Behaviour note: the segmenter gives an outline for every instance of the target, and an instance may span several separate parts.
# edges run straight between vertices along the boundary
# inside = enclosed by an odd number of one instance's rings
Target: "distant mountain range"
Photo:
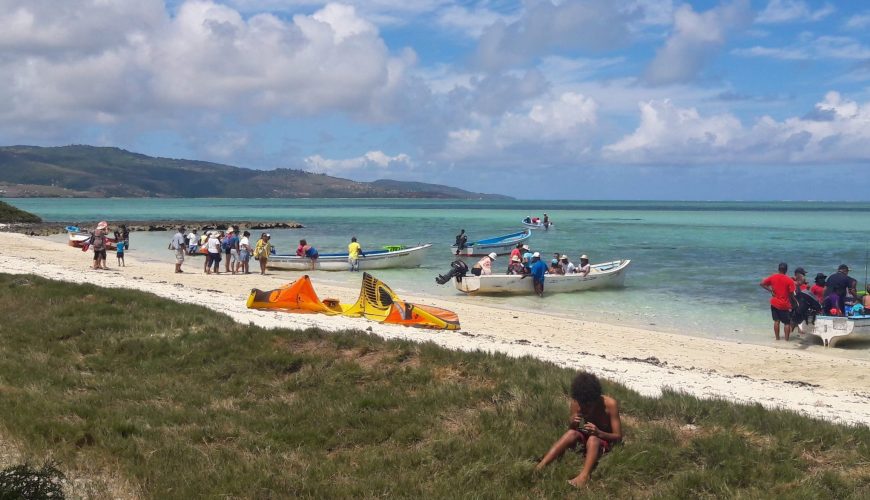
[[[60,147],[15,146],[0,147],[0,196],[15,197],[203,197],[320,198],[429,198],[452,199],[512,199],[501,195],[475,193],[452,187],[434,184],[388,180],[361,182],[294,169],[257,170],[201,161],[152,157],[117,148],[72,145]]]

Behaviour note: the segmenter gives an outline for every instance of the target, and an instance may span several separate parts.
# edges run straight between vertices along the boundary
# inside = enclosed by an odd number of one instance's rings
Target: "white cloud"
[[[378,177],[392,170],[398,169],[405,170],[414,165],[409,155],[403,153],[393,156],[388,155],[381,150],[367,152],[362,156],[343,159],[331,159],[318,155],[313,155],[304,159],[306,169],[314,172],[340,176],[357,175],[362,171],[366,171],[364,177],[373,178]]]
[[[547,0],[529,3],[527,8],[515,22],[498,21],[486,29],[481,35],[476,53],[476,62],[484,69],[494,71],[523,65],[553,51],[576,50],[596,51],[611,50],[627,43],[629,39],[629,23],[639,16],[638,12],[625,9],[624,2],[605,0],[572,1],[555,4]]]
[[[532,156],[542,161],[574,161],[591,152],[590,143],[595,134],[595,126],[597,122],[598,105],[594,100],[577,93],[567,92],[559,95],[549,95],[535,100],[523,111],[506,112],[499,116],[490,118],[478,116],[475,127],[457,128],[448,133],[446,145],[438,156],[443,160],[456,163],[478,161],[487,159],[502,164],[523,164]]]
[[[870,58],[870,47],[851,37],[837,36],[829,36],[825,35],[805,40],[800,43],[787,47],[768,47],[756,46],[749,48],[736,49],[732,50],[732,54],[749,57],[767,57],[786,60],[808,60],[812,59],[823,60],[837,59],[846,60],[864,60]]]
[[[434,12],[443,7],[452,3],[450,0],[341,0],[342,4],[354,7],[356,11],[379,26],[402,25],[419,16]],[[320,8],[330,3],[334,0],[224,0],[225,3],[244,13],[260,13],[264,12],[285,13],[294,13],[299,12],[300,8]]]
[[[678,108],[670,100],[640,103],[641,122],[637,130],[619,141],[604,148],[604,155],[631,163],[644,163],[663,159],[667,157],[670,161],[684,161],[696,154],[724,150],[741,130],[741,124],[736,118],[728,114],[704,117],[694,108]]]
[[[437,16],[437,23],[446,28],[462,33],[471,38],[479,38],[486,29],[498,22],[508,24],[516,20],[516,16],[505,15],[481,6],[470,8],[462,6],[454,5],[440,11]]]
[[[641,122],[635,132],[602,149],[603,157],[614,162],[646,164],[780,164],[853,162],[870,160],[870,151],[865,147],[870,138],[870,102],[863,104],[844,98],[837,92],[829,92],[806,116],[789,118],[779,121],[767,116],[760,117],[752,126],[745,126],[735,117],[727,113],[705,116],[693,108],[680,108],[668,101],[641,102]]]
[[[814,22],[819,21],[827,17],[836,12],[836,8],[830,3],[826,3],[819,8],[814,10],[803,0],[770,0],[766,8],[760,12],[756,19],[757,23],[768,24],[795,22]]]
[[[383,120],[396,109],[386,104],[405,88],[406,69],[417,62],[411,50],[392,55],[374,25],[359,15],[351,5],[329,4],[309,15],[294,15],[290,21],[266,13],[246,17],[229,6],[202,0],[182,2],[171,17],[161,0],[143,0],[136,2],[107,2],[103,0],[27,1],[0,0],[0,74],[9,75],[6,85],[0,86],[0,134],[31,139],[51,135],[65,128],[90,124],[121,123],[129,127],[176,128],[184,134],[203,113],[216,112],[248,118],[296,117],[332,111],[343,112],[362,119]]]
[[[846,22],[845,25],[846,28],[852,30],[861,30],[865,29],[870,28],[870,12],[865,11],[865,12],[851,16]]]
[[[649,84],[658,85],[687,82],[695,79],[707,63],[725,45],[727,32],[745,27],[751,19],[751,9],[748,0],[735,0],[701,13],[695,12],[689,3],[682,5],[675,13],[673,31],[646,70],[645,79]]]

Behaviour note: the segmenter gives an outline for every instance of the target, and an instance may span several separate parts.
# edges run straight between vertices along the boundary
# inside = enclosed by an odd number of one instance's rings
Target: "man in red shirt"
[[[772,294],[770,301],[772,318],[774,323],[774,332],[776,340],[780,340],[780,323],[783,323],[785,340],[788,341],[791,333],[791,314],[792,302],[796,289],[795,283],[793,279],[787,275],[788,267],[786,263],[780,263],[778,267],[778,273],[770,276],[761,281],[760,286]]]

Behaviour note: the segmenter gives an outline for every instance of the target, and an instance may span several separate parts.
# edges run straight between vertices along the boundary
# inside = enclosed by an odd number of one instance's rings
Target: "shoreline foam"
[[[870,362],[840,357],[817,350],[807,351],[794,343],[776,347],[747,344],[593,322],[523,311],[513,311],[443,299],[401,295],[406,300],[451,309],[459,314],[463,329],[459,332],[437,332],[382,324],[358,319],[247,310],[244,303],[250,288],[271,289],[282,285],[297,275],[204,276],[201,260],[187,260],[185,274],[174,274],[171,254],[167,252],[166,263],[143,262],[128,254],[126,268],[111,267],[110,271],[91,271],[91,254],[46,239],[8,233],[0,257],[3,272],[14,274],[35,274],[49,279],[147,291],[172,300],[201,305],[230,315],[237,321],[272,328],[318,328],[328,331],[348,329],[364,330],[383,337],[433,342],[446,348],[502,352],[512,356],[530,356],[566,367],[588,369],[646,395],[655,396],[668,387],[703,398],[722,398],[730,401],[790,409],[809,416],[842,423],[870,425]],[[320,297],[336,297],[346,301],[354,300],[359,290],[314,283]],[[109,254],[108,263],[113,264],[114,256]]]

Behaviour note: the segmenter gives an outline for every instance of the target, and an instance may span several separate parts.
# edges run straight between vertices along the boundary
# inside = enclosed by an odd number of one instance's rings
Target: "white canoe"
[[[456,245],[451,246],[451,251],[455,254],[463,257],[470,256],[484,256],[494,252],[498,255],[503,255],[510,254],[517,244],[528,240],[531,236],[531,232],[528,228],[522,231],[506,235],[484,239],[468,243],[466,247],[458,253],[456,253]]]
[[[398,250],[384,250],[364,251],[365,256],[359,256],[359,268],[363,271],[367,270],[393,268],[409,268],[418,267],[423,263],[426,251],[430,248],[432,244],[422,244],[417,246]],[[322,254],[315,260],[313,269],[311,259],[294,255],[271,255],[266,266],[271,269],[297,271],[314,270],[335,271],[349,271],[348,253],[340,253]]]
[[[834,347],[839,341],[847,339],[861,339],[870,340],[870,316],[863,316],[842,317],[822,316],[817,316],[814,325],[808,332],[813,334],[821,338],[825,346],[830,347]]]
[[[535,223],[527,222],[526,223],[524,219],[521,223],[524,227],[531,229],[540,229],[547,230],[555,228],[555,223],[550,222],[546,225],[542,222]]]
[[[557,275],[546,275],[544,283],[545,288],[544,293],[562,293],[623,286],[626,273],[631,261],[626,259],[593,265],[592,270],[586,277],[579,274]],[[453,278],[454,285],[456,289],[466,293],[483,294],[534,294],[533,280],[530,275],[523,279],[520,275],[495,275],[478,276],[471,275],[463,277],[460,282]]]

